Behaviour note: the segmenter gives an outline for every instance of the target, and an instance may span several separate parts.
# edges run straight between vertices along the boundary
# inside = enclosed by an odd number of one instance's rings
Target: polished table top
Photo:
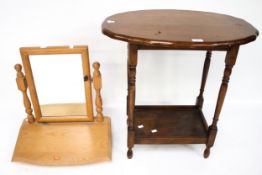
[[[255,40],[258,35],[258,31],[250,24],[244,20],[230,16],[221,14],[195,11],[179,10],[142,10],[140,11],[134,11],[116,14],[105,19],[102,25],[102,32],[106,35],[112,38],[129,42],[129,43],[141,45],[156,46],[176,48],[190,48],[197,49],[202,47],[225,48],[235,45],[245,44],[254,40]]]

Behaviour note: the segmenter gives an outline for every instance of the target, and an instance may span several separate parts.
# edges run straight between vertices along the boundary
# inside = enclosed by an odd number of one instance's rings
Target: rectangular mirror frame
[[[93,110],[92,97],[91,80],[89,60],[88,51],[88,46],[77,46],[73,47],[63,46],[56,46],[54,47],[48,47],[44,48],[36,47],[24,47],[20,48],[20,51],[24,68],[26,80],[28,85],[32,103],[33,105],[35,117],[37,122],[80,122],[85,121],[89,122],[94,121]],[[47,116],[49,117],[42,116],[41,110],[34,81],[32,70],[29,57],[31,55],[54,55],[56,54],[81,54],[83,74],[84,87],[85,91],[86,108],[87,116]]]

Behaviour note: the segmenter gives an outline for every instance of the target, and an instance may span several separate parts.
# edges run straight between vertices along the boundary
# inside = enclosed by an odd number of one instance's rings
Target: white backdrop
[[[47,0],[25,0],[21,1],[15,0],[1,0],[0,5],[0,45],[1,49],[0,64],[0,78],[1,82],[0,91],[1,120],[0,127],[0,175],[23,174],[100,174],[158,174],[162,173],[169,174],[248,174],[262,174],[260,163],[262,159],[261,143],[262,135],[261,123],[262,103],[262,81],[260,77],[262,73],[261,65],[262,54],[261,49],[262,41],[261,37],[251,44],[241,46],[237,62],[232,74],[226,99],[219,124],[219,131],[215,145],[211,151],[210,157],[206,161],[202,156],[204,145],[143,145],[135,146],[133,160],[126,160],[126,117],[125,113],[127,88],[126,71],[126,62],[127,50],[126,43],[108,38],[101,33],[101,23],[108,16],[116,13],[133,10],[148,9],[181,9],[207,11],[227,14],[242,18],[254,25],[258,30],[262,30],[262,24],[261,20],[262,14],[261,8],[262,4],[261,0],[230,0],[210,1],[206,0],[198,1],[191,0],[183,1],[153,0],[149,1],[125,0],[127,1],[99,0],[94,1],[74,0],[55,1]],[[15,82],[15,72],[13,68],[14,64],[21,62],[19,47],[26,46],[74,45],[89,45],[91,63],[96,60],[100,62],[103,79],[103,88],[102,93],[105,109],[104,113],[111,116],[112,120],[113,144],[113,162],[83,166],[63,167],[47,167],[16,163],[10,161],[21,121],[25,116],[21,95],[18,91]],[[200,51],[192,51],[188,52],[182,51],[144,51],[139,53],[139,64],[137,70],[137,104],[193,104],[199,91],[201,74],[205,53]],[[212,57],[210,70],[205,93],[205,105],[204,110],[209,124],[213,116],[215,102],[222,77],[225,53],[221,52],[214,52]],[[61,68],[61,72],[66,71],[73,71],[75,69]],[[47,102],[52,95],[46,95]],[[52,77],[46,75],[46,81]],[[42,69],[48,64],[41,64]]]

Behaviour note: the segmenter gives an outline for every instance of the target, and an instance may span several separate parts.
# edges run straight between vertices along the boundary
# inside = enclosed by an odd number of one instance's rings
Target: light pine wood
[[[32,113],[33,111],[31,107],[31,103],[27,94],[27,86],[28,88],[27,84],[26,79],[22,71],[22,66],[20,64],[16,64],[15,67],[16,72],[17,70],[17,76],[16,80],[18,88],[22,93],[23,97],[23,101],[26,113],[27,113],[27,119],[29,123],[33,123],[35,121],[34,117]]]
[[[52,46],[50,47],[41,48],[39,47],[24,47],[20,48],[20,51],[24,68],[25,74],[27,78],[27,81],[32,102],[34,108],[35,116],[37,122],[61,122],[82,121],[87,121],[89,122],[94,121],[93,112],[92,96],[91,85],[90,67],[89,63],[88,48],[87,46],[76,46],[72,47],[64,46]],[[81,54],[84,81],[85,91],[86,107],[87,115],[82,117],[76,116],[67,117],[63,117],[53,116],[55,118],[47,117],[43,116],[40,109],[40,106],[35,85],[32,70],[30,63],[30,55],[52,55],[55,54]]]
[[[99,70],[100,66],[101,65],[97,62],[96,62],[94,63],[93,64],[94,71],[93,76],[93,85],[96,92],[96,109],[97,113],[96,117],[98,122],[102,122],[103,120],[103,115],[102,110],[103,110],[102,106],[102,102],[101,91],[100,93],[102,86],[101,74]]]
[[[88,46],[84,45],[79,45],[75,46],[71,46],[73,47],[67,46],[56,46],[38,47],[22,47],[20,48],[20,52],[24,53],[28,55],[47,55],[64,54],[80,54],[80,53],[88,51]]]
[[[83,103],[60,103],[58,104],[48,104],[42,105],[40,106],[43,116],[82,116],[86,116],[87,112],[86,111],[85,104]]]
[[[75,165],[93,163],[104,161],[111,161],[111,126],[109,117],[104,117],[104,122],[77,122],[69,123],[71,122],[63,123],[38,123],[28,124],[25,120],[20,129],[20,130],[12,160],[16,162],[22,162],[40,165]]]
[[[81,53],[82,61],[82,65],[84,81],[85,95],[86,104],[87,116],[87,121],[94,121],[93,110],[93,106],[92,91],[91,80],[90,67],[89,60],[88,47],[80,47],[80,46],[75,49],[83,48],[81,49],[83,49]]]
[[[60,46],[55,47],[39,48],[38,47],[22,48],[20,49],[25,72],[27,79],[33,106],[35,110],[36,118],[36,122],[32,123],[32,113],[31,104],[26,94],[27,86],[25,77],[22,72],[22,66],[18,64],[14,67],[17,71],[17,83],[19,90],[23,91],[24,103],[28,117],[28,121],[33,124],[29,125],[25,120],[23,123],[20,130],[12,160],[29,163],[43,165],[75,165],[99,162],[102,161],[111,160],[111,152],[112,148],[111,143],[111,125],[109,117],[104,117],[102,111],[102,100],[100,90],[101,92],[102,85],[101,74],[99,70],[99,63],[94,63],[94,87],[96,91],[96,103],[97,119],[95,122],[93,115],[91,85],[91,81],[89,59],[87,46],[78,46],[74,47]],[[40,105],[38,99],[29,57],[31,55],[48,55],[50,54],[81,54],[82,61],[83,79],[85,86],[85,95],[86,103],[75,103],[56,104]]]
[[[20,50],[20,51],[22,59],[24,70],[26,76],[27,84],[28,86],[31,99],[31,102],[33,106],[35,117],[36,121],[39,121],[42,115],[41,112],[39,105],[40,105],[39,102],[37,94],[36,89],[32,72],[32,70],[29,59],[29,55],[21,49]]]
[[[68,122],[74,122],[76,121],[81,122],[85,122],[87,113],[86,110],[86,104],[82,103],[65,103],[61,104],[48,104],[42,105],[40,106],[43,117],[40,120],[40,122],[48,123],[49,122],[54,122],[56,123],[61,122],[61,118],[67,119],[65,120]]]

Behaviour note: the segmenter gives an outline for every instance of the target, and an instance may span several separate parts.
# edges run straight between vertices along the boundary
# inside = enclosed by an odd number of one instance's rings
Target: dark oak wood
[[[205,60],[203,69],[202,78],[200,90],[200,93],[196,100],[196,106],[197,106],[202,109],[203,104],[204,100],[203,95],[204,91],[207,78],[209,68],[210,64],[210,60],[212,52],[211,51],[207,51]]]
[[[232,45],[239,44],[244,44],[256,39],[258,32],[252,25],[241,19],[226,15],[205,12],[181,10],[143,10],[139,11],[134,11],[117,14],[106,18],[102,25],[102,32],[106,35],[112,38],[122,40],[131,43],[139,45],[158,46],[175,48],[201,48],[206,49],[207,47],[213,49],[228,48]],[[197,41],[193,42],[194,39],[201,39],[204,41],[202,42]]]
[[[207,124],[203,115],[202,111],[196,106],[135,106],[134,119],[135,139],[135,143],[142,144],[167,144],[176,143],[185,144],[206,143],[207,139],[208,129]]]
[[[136,75],[137,57],[137,47],[134,45],[130,45],[132,44],[128,45],[128,98],[127,96],[128,102],[127,101],[128,116],[129,116],[127,120],[128,126],[128,150],[127,154],[128,158],[132,158],[133,154],[132,149],[134,145],[135,136],[134,125],[134,114],[135,96],[135,91]]]
[[[170,144],[177,143],[186,144],[199,143],[206,144],[206,148],[204,152],[204,157],[207,158],[210,153],[210,149],[214,144],[217,132],[217,124],[223,104],[228,86],[229,79],[234,65],[236,61],[239,48],[240,45],[248,43],[255,40],[258,35],[258,31],[249,23],[241,19],[226,15],[213,13],[179,10],[143,10],[117,14],[106,18],[102,25],[102,32],[106,35],[112,38],[128,42],[128,94],[127,96],[128,150],[127,154],[128,158],[132,158],[134,144]],[[199,94],[196,100],[196,104],[192,106],[135,106],[136,77],[136,68],[138,60],[138,50],[171,50],[203,50],[207,51],[203,69],[200,90]],[[202,112],[204,99],[203,95],[208,74],[212,51],[217,51],[215,50],[226,51],[225,66],[222,83],[219,92],[215,111],[212,123],[209,127]]]
[[[209,132],[207,144],[206,143],[207,146],[204,152],[204,157],[206,158],[208,157],[210,153],[210,149],[213,145],[216,137],[217,131],[217,124],[219,117],[223,104],[227,90],[228,86],[228,84],[232,70],[233,66],[234,66],[236,61],[239,48],[239,46],[234,46],[228,51],[225,60],[225,68],[223,76],[222,84],[221,84],[218,96],[215,112],[213,119],[212,125],[209,128]]]

